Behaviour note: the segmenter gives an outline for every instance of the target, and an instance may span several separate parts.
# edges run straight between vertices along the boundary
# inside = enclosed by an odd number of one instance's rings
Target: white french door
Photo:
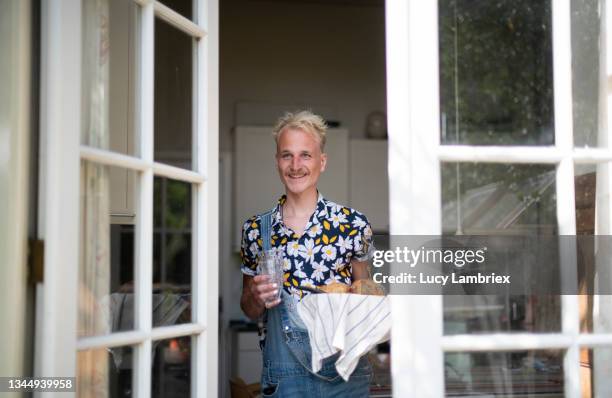
[[[558,0],[543,2],[505,1],[497,2],[387,0],[386,5],[390,197],[391,235],[489,234],[516,233],[571,235],[582,233],[611,234],[612,136],[609,127],[611,111],[608,81],[612,68],[612,13],[605,2]],[[442,296],[397,296],[393,296],[392,365],[394,397],[493,396],[531,396],[544,393],[557,397],[607,397],[612,391],[609,379],[612,336],[609,295],[560,295],[549,300],[490,302],[480,307],[454,307]],[[571,267],[565,268],[562,280],[577,281],[576,258],[576,247],[564,253]],[[597,275],[607,275],[611,266],[609,259],[597,259]]]
[[[41,187],[39,229],[45,244],[45,280],[38,286],[35,373],[39,376],[77,376],[78,396],[128,396],[143,397],[176,395],[198,397],[217,397],[218,263],[218,4],[217,0],[196,0],[189,2],[142,0],[60,0],[42,2],[41,129]]]

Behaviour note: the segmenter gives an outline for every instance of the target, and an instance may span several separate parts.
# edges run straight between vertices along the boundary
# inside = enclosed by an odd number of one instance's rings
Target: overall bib
[[[305,397],[321,398],[334,397],[344,397],[357,398],[368,397],[371,374],[371,367],[366,356],[362,357],[349,380],[345,382],[335,369],[335,363],[340,353],[324,360],[322,369],[317,373],[312,372],[311,355],[311,347],[307,330],[297,312],[297,301],[280,286],[281,292],[281,303],[277,306],[267,310],[266,338],[263,344],[263,368],[261,382],[263,397],[280,397],[284,398]],[[262,234],[265,250],[269,239],[269,231],[271,212],[262,215]]]

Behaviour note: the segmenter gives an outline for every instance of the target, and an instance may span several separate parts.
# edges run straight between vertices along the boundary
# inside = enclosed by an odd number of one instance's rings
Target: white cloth
[[[391,327],[390,304],[387,296],[372,296],[368,295],[323,293],[325,294],[312,294],[305,297],[298,303],[297,310],[308,331],[312,352],[312,368],[315,373],[321,369],[323,360],[340,351],[340,355],[335,364],[337,372],[344,380],[348,380],[357,365],[360,358],[379,343],[389,340]]]

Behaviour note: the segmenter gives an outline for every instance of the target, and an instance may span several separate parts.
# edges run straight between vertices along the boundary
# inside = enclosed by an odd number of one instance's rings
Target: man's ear
[[[321,172],[325,171],[327,159],[327,155],[326,153],[322,153],[321,158]]]

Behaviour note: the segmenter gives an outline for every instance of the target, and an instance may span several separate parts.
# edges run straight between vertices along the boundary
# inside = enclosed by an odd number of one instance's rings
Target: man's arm
[[[251,276],[247,275],[243,275],[243,286],[240,304],[243,312],[251,319],[256,320],[263,314],[266,308],[272,308],[280,303],[280,299],[266,303],[266,300],[276,296],[278,287],[274,284],[268,283],[268,277],[263,275]]]
[[[370,279],[369,264],[367,261],[351,261],[352,275],[352,281],[354,282],[361,279]]]

